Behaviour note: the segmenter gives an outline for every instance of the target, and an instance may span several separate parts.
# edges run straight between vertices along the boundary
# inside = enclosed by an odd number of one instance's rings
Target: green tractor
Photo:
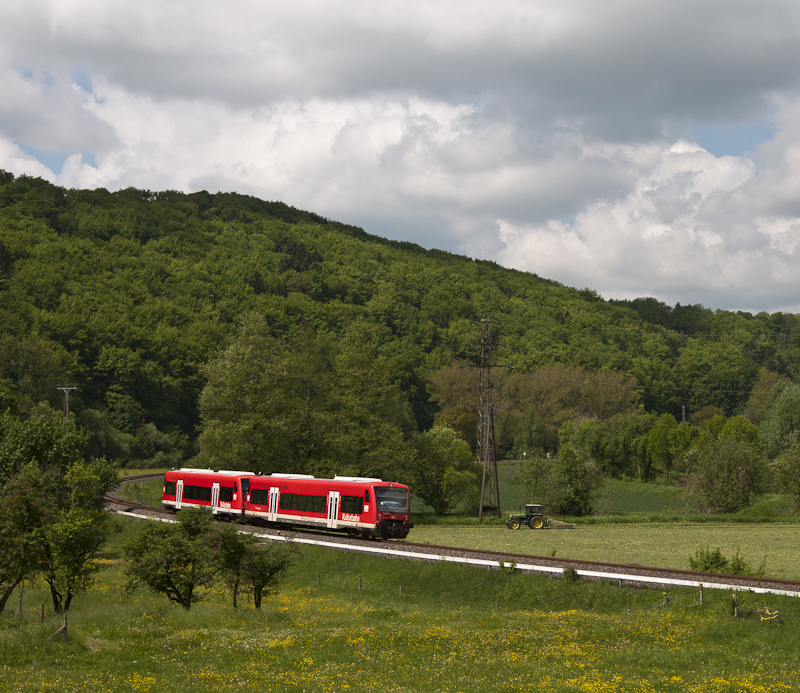
[[[506,524],[507,528],[515,530],[520,529],[524,523],[531,529],[541,529],[550,524],[549,518],[545,518],[542,513],[542,506],[535,504],[527,504],[525,515],[517,514],[511,515]]]

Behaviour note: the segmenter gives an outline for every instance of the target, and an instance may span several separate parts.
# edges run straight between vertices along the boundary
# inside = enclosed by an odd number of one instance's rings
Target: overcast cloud
[[[41,176],[66,187],[88,187],[236,191],[276,200],[363,228],[370,233],[493,260],[611,298],[654,296],[668,303],[701,303],[712,308],[800,312],[800,4],[793,0],[650,0],[443,1],[353,0],[235,1],[5,0],[0,11],[0,169]]]

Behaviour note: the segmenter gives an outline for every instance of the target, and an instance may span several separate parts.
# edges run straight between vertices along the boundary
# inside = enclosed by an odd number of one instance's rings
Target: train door
[[[327,527],[333,529],[337,528],[337,519],[339,510],[340,492],[338,491],[329,491],[328,497],[327,520]]]
[[[268,513],[267,517],[268,521],[277,521],[277,516],[279,504],[279,497],[280,491],[278,487],[270,487],[269,492],[269,498]]]
[[[212,484],[212,493],[211,502],[212,514],[216,514],[219,508],[220,484],[217,482]]]
[[[180,509],[181,504],[182,500],[183,490],[184,483],[182,479],[177,479],[176,496],[176,509]]]
[[[245,516],[245,505],[248,498],[249,493],[250,489],[250,482],[248,478],[241,478],[241,487],[242,493],[240,505],[241,509],[241,514]]]

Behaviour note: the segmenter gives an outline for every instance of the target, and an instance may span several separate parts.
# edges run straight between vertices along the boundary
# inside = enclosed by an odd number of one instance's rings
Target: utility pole
[[[481,330],[478,423],[477,442],[478,463],[482,465],[482,478],[479,508],[479,521],[482,521],[484,508],[490,511],[495,511],[497,516],[501,517],[501,512],[494,432],[492,393],[493,386],[492,377],[492,347],[491,322],[485,314],[480,323]]]
[[[511,366],[492,366],[493,339],[491,332],[491,322],[485,312],[480,322],[473,321],[473,324],[480,325],[481,332],[479,377],[477,446],[477,462],[482,468],[482,477],[479,510],[478,508],[479,521],[482,521],[484,509],[494,512],[500,518],[501,512],[494,429],[492,393],[493,388],[492,367],[514,368]],[[475,367],[465,364],[461,368]],[[475,346],[473,343],[466,346]],[[504,323],[493,323],[499,325]]]
[[[65,396],[64,411],[65,419],[69,421],[69,396],[70,392],[77,389],[77,386],[73,385],[60,385],[56,388],[63,391]]]

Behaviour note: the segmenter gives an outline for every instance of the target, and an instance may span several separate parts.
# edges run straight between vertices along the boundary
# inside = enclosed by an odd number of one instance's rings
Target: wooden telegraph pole
[[[77,389],[77,385],[60,385],[56,388],[63,391],[65,396],[64,411],[65,419],[69,421],[69,396],[70,392]]]

